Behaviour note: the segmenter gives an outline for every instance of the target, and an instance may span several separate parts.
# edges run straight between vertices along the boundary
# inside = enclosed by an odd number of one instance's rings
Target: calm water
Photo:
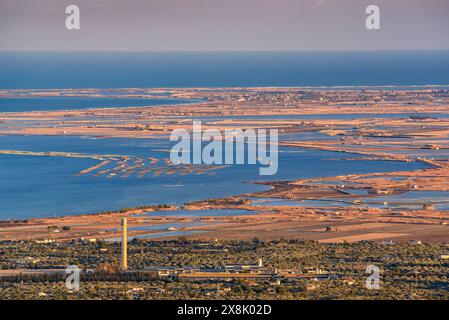
[[[399,51],[395,52],[376,52],[240,53],[10,53],[0,53],[0,89],[53,88],[116,88],[254,86],[364,86],[449,85],[449,51]],[[0,219],[20,218],[88,213],[134,206],[164,203],[182,204],[186,202],[211,197],[221,197],[263,190],[267,187],[243,182],[261,180],[257,166],[243,165],[232,166],[216,171],[216,175],[167,175],[138,177],[132,174],[128,178],[87,175],[77,176],[78,172],[99,162],[92,159],[32,156],[0,155]],[[36,151],[62,151],[74,153],[116,154],[133,156],[167,158],[168,141],[127,139],[89,139],[80,137],[4,136],[0,138],[0,149]],[[279,156],[279,172],[274,176],[262,178],[266,180],[280,180],[345,174],[417,169],[421,164],[378,161],[343,161],[348,155],[322,151],[281,148]],[[19,111],[60,109],[97,108],[182,103],[162,95],[155,100],[132,98],[86,98],[74,97],[38,98],[0,98],[0,111]]]
[[[406,85],[449,84],[449,51],[344,52],[312,52],[206,53],[15,53],[0,53],[0,88],[90,88],[171,87],[263,86],[339,86]]]
[[[192,117],[198,120],[207,121],[238,120],[247,120],[249,124],[251,121],[270,120],[274,120],[278,121],[283,120],[305,120],[328,119],[346,120],[359,119],[372,119],[376,118],[391,119],[406,119],[412,116],[422,116],[433,117],[437,119],[445,119],[449,117],[449,114],[416,112],[414,113],[390,113],[392,114],[384,113],[381,114],[377,113],[340,113],[318,114],[309,114],[275,115],[249,115],[223,116],[201,117]]]
[[[172,99],[160,99],[132,98],[102,98],[80,97],[25,97],[3,98],[0,97],[0,112],[23,112],[30,111],[53,110],[83,109],[96,108],[129,107],[150,106],[176,104],[192,102],[190,100]]]
[[[216,216],[233,216],[250,215],[257,214],[257,212],[242,210],[218,209],[212,209],[210,210],[166,210],[154,212],[150,212],[146,213],[146,216],[169,216],[190,217]]]
[[[279,155],[279,170],[275,176],[259,177],[257,165],[235,165],[214,171],[216,176],[189,174],[184,176],[179,174],[154,176],[148,175],[140,179],[135,173],[126,178],[120,177],[95,176],[94,174],[76,175],[82,170],[100,162],[94,159],[35,156],[0,155],[0,219],[92,213],[107,210],[114,210],[125,207],[165,203],[181,205],[186,202],[211,197],[221,197],[265,190],[265,186],[243,182],[265,180],[292,180],[290,179],[344,174],[404,170],[422,168],[421,164],[386,161],[343,161],[350,155],[324,151],[281,148]],[[95,139],[75,137],[29,136],[0,136],[1,149],[36,151],[54,151],[93,154],[109,154],[145,157],[168,158],[169,141],[163,140],[123,139]]]

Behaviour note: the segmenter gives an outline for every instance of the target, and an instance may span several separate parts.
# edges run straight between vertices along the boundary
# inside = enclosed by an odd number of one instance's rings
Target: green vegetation
[[[0,269],[28,269],[65,268],[69,265],[76,265],[82,269],[95,269],[97,273],[81,276],[81,287],[79,291],[71,293],[65,288],[65,280],[63,276],[15,277],[0,277],[0,299],[196,299],[404,299],[449,299],[449,261],[441,257],[449,252],[449,244],[385,244],[374,242],[323,244],[311,241],[291,240],[263,241],[256,239],[252,241],[192,241],[181,238],[173,241],[151,241],[134,239],[128,246],[130,269],[141,269],[152,266],[195,266],[205,268],[216,268],[228,264],[255,264],[260,257],[267,268],[299,270],[305,273],[318,268],[337,275],[337,279],[316,281],[311,279],[285,280],[279,284],[268,281],[255,282],[250,280],[216,281],[197,281],[161,279],[138,274],[122,274],[116,272],[117,260],[120,256],[120,243],[106,242],[89,243],[76,241],[61,243],[39,244],[32,242],[5,242],[0,244]],[[369,290],[364,287],[367,276],[365,272],[367,265],[376,265],[382,269],[380,290]]]

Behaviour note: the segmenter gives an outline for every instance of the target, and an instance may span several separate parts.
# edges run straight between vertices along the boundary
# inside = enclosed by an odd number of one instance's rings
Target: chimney
[[[122,271],[126,271],[128,269],[127,260],[127,218],[122,218],[121,221],[122,230],[121,249],[121,269]]]

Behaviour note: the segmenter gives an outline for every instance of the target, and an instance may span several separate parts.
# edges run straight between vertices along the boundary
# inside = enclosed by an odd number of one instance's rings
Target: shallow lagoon
[[[78,97],[60,96],[58,97],[0,97],[0,112],[21,112],[51,110],[74,110],[96,108],[136,107],[149,106],[168,105],[188,103],[193,102],[190,100],[163,98],[150,99],[148,98],[139,98],[95,97]]]
[[[423,168],[423,164],[386,161],[368,161],[364,160],[344,161],[349,155],[325,151],[288,148],[280,148],[279,157],[279,170],[275,176],[259,176],[259,167],[255,165],[234,165],[214,171],[215,176],[190,174],[184,176],[177,174],[139,177],[135,174],[125,178],[119,176],[111,178],[89,174],[78,176],[79,172],[100,162],[89,158],[70,158],[43,156],[0,155],[0,219],[21,219],[33,217],[71,215],[97,212],[137,206],[166,203],[181,205],[187,202],[209,198],[222,197],[266,190],[267,186],[253,184],[244,182],[267,180],[288,180],[355,173],[379,172]],[[78,137],[34,136],[0,136],[0,149],[35,151],[43,152],[48,151],[94,154],[113,154],[145,157],[168,158],[168,151],[172,144],[167,140],[114,138],[110,139],[98,139]]]
[[[254,201],[251,205],[256,206],[283,206],[306,207],[346,207],[353,206],[359,208],[385,208],[422,209],[424,204],[433,204],[436,209],[443,210],[449,210],[449,192],[437,191],[409,191],[401,194],[373,197],[368,195],[365,190],[359,190],[351,189],[349,192],[360,197],[350,199],[346,198],[318,199],[291,200],[287,199],[265,198],[250,198]],[[355,203],[356,200],[360,202]]]
[[[168,210],[152,212],[148,212],[145,216],[161,216],[168,217],[166,216],[187,217],[191,217],[224,216],[232,216],[253,215],[258,213],[256,212],[244,210],[221,209],[201,210],[185,210],[181,209],[179,210]]]
[[[241,120],[244,120],[249,122],[253,121],[272,120],[313,120],[328,119],[344,120],[367,119],[373,119],[377,118],[386,119],[407,119],[412,116],[422,116],[433,117],[439,119],[445,119],[449,117],[449,114],[439,113],[420,113],[414,112],[416,113],[338,113],[316,114],[300,114],[278,115],[240,115],[204,117],[195,117],[196,120],[209,121]]]

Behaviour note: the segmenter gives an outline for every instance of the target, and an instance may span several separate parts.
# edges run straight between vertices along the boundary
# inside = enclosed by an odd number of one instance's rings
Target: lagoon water
[[[244,182],[267,180],[283,180],[354,173],[378,172],[422,168],[422,164],[385,161],[343,161],[350,155],[324,151],[287,148],[280,148],[279,157],[279,170],[275,176],[259,176],[259,167],[255,165],[234,165],[214,171],[217,175],[176,174],[155,176],[147,175],[140,179],[135,173],[126,178],[121,177],[96,176],[92,174],[76,175],[81,171],[101,161],[88,158],[34,156],[0,155],[0,219],[20,219],[32,217],[68,215],[96,212],[152,204],[170,203],[181,205],[185,202],[215,197],[221,197],[265,190],[268,187]],[[55,151],[75,153],[124,155],[144,157],[168,158],[171,144],[168,140],[110,138],[103,139],[63,136],[0,136],[1,149],[35,151]]]
[[[368,86],[449,85],[449,51],[350,52],[324,52],[194,53],[30,53],[6,52],[0,53],[0,89],[109,88],[276,86]],[[275,176],[259,177],[257,165],[236,165],[215,171],[216,175],[168,175],[139,177],[132,175],[127,178],[86,175],[78,176],[78,172],[99,162],[93,159],[34,156],[0,155],[0,219],[20,219],[34,217],[81,214],[134,206],[165,203],[182,204],[186,202],[211,197],[221,197],[263,190],[267,187],[244,182],[266,180],[289,180],[302,178],[345,174],[417,169],[422,164],[385,161],[343,161],[349,155],[322,151],[281,148],[279,155],[279,171]],[[0,136],[0,149],[32,151],[61,151],[92,154],[115,154],[148,157],[167,158],[170,144],[164,140],[120,139],[95,139],[79,137],[21,136]],[[165,95],[152,100],[146,99],[109,97],[105,98],[57,97],[51,98],[0,98],[0,112],[139,106],[185,103]]]
[[[105,98],[79,97],[72,97],[67,96],[63,97],[0,97],[0,112],[20,112],[35,111],[52,110],[87,109],[102,108],[125,107],[131,107],[152,106],[177,104],[191,102],[187,100],[178,99],[160,98],[155,99],[141,98],[125,98],[109,97]]]

